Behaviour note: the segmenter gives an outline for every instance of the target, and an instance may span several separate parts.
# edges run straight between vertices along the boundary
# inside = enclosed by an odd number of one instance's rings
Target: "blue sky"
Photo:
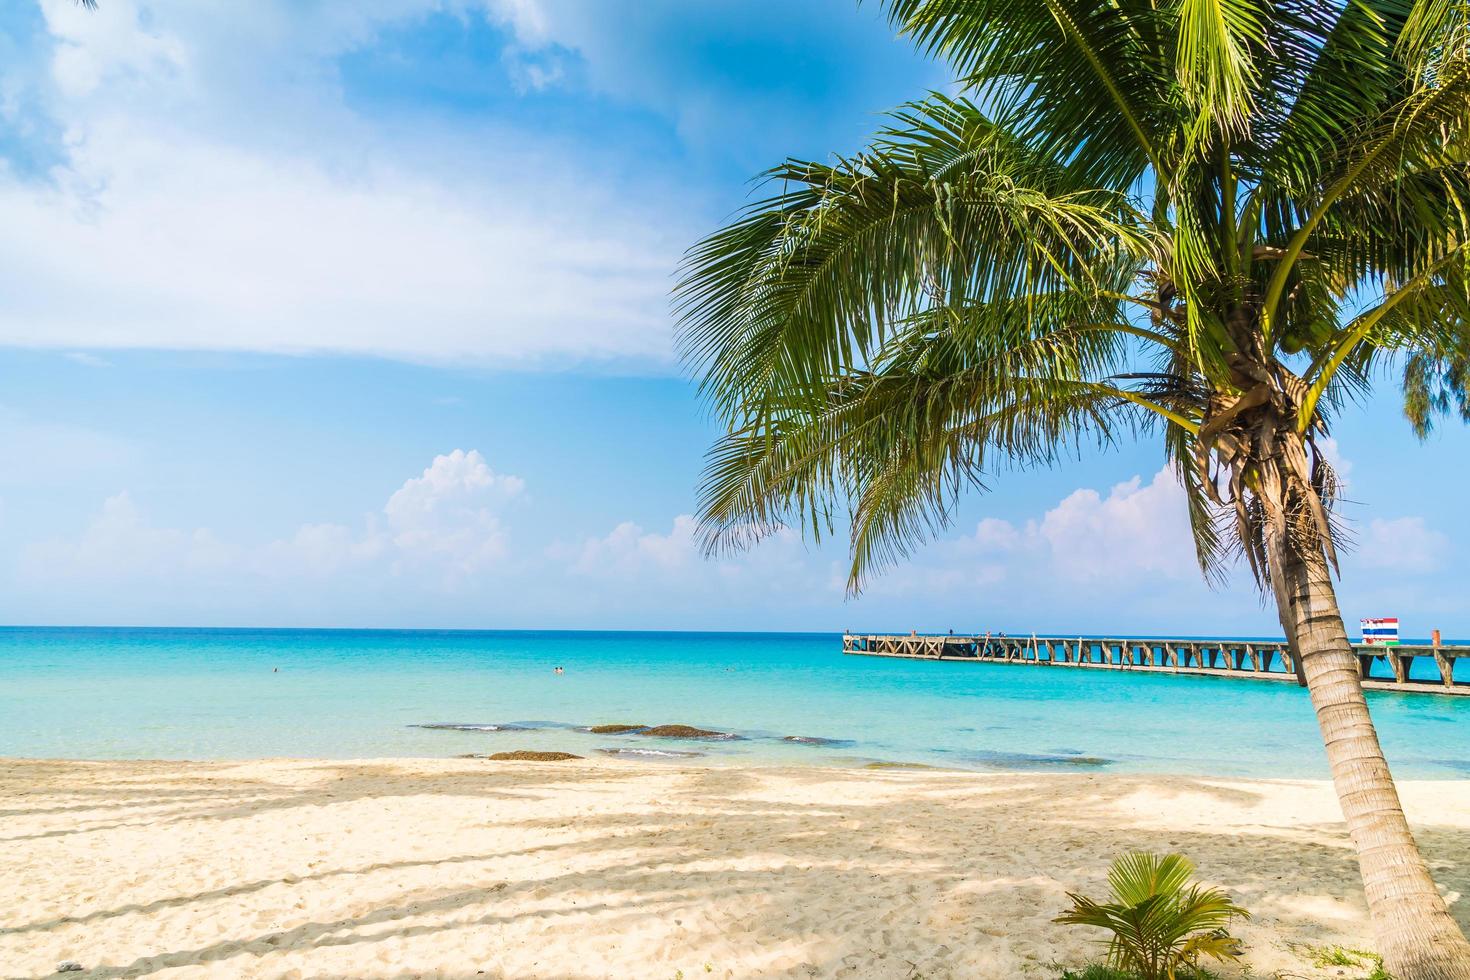
[[[701,455],[714,432],[673,356],[667,293],[680,250],[741,205],[753,174],[789,155],[819,157],[856,148],[883,110],[947,83],[945,72],[893,38],[876,5],[843,0],[603,3],[599,0],[391,0],[340,5],[279,0],[205,7],[190,0],[107,0],[92,14],[65,0],[6,4],[0,15],[0,449],[0,621],[15,623],[765,629],[975,629],[1164,632],[1274,632],[1272,618],[1242,581],[1217,594],[1204,588],[1192,566],[1176,488],[1147,442],[1042,474],[995,474],[991,494],[970,496],[950,532],[853,602],[843,600],[843,549],[780,535],[746,556],[706,562],[689,539]],[[1346,616],[1401,615],[1407,632],[1470,634],[1461,497],[1468,436],[1453,425],[1422,446],[1410,438],[1388,389],[1335,432],[1360,546],[1343,565]]]

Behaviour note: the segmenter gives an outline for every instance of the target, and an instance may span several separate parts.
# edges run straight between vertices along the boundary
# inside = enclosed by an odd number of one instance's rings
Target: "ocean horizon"
[[[837,766],[912,764],[975,771],[1127,772],[1225,776],[1326,778],[1326,762],[1306,691],[1291,684],[1216,677],[1031,669],[1015,665],[900,660],[842,655],[841,634],[653,631],[111,627],[0,627],[0,756],[21,758],[176,759],[439,757],[528,749],[659,762]],[[1470,698],[1374,691],[1368,695],[1389,760],[1404,778],[1457,778],[1470,771]],[[720,739],[672,739],[585,731],[608,724],[647,725],[685,724],[726,734]]]

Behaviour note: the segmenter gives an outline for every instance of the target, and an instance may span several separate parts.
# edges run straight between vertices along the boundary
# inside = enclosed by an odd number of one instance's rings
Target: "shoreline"
[[[708,755],[687,758],[597,754],[553,761],[490,758],[492,753],[540,750],[518,745],[500,747],[486,747],[484,753],[456,755],[417,755],[206,757],[183,758],[169,757],[96,757],[82,758],[11,756],[0,755],[0,774],[11,765],[110,766],[150,766],[192,768],[256,765],[369,765],[457,763],[485,765],[505,769],[535,767],[554,769],[596,768],[656,772],[701,771],[804,772],[833,773],[859,777],[892,773],[989,779],[999,777],[1033,777],[1047,779],[1090,779],[1166,781],[1175,779],[1247,784],[1318,785],[1330,788],[1330,776],[1262,776],[1180,770],[1138,770],[1123,768],[1081,766],[1074,768],[969,768],[928,763],[865,758],[839,762],[797,762],[760,756]],[[1407,785],[1438,786],[1470,785],[1470,770],[1465,774],[1407,777],[1395,780],[1400,789]]]
[[[411,758],[358,760],[257,759],[200,762],[0,759],[6,849],[0,854],[6,921],[0,928],[0,957],[8,976],[47,976],[65,959],[87,968],[75,976],[444,977],[947,976],[1053,978],[1100,955],[1091,931],[1051,924],[1070,891],[1101,895],[1108,861],[1130,849],[1181,850],[1255,915],[1239,927],[1255,975],[1354,976],[1313,966],[1311,947],[1372,948],[1357,870],[1330,786],[1323,780],[1161,776],[1101,772],[1035,773],[635,762],[602,758],[553,763]],[[1470,797],[1470,780],[1405,780],[1399,787],[1427,857],[1462,926],[1470,919]]]
[[[697,771],[811,772],[844,774],[855,777],[893,773],[977,778],[1009,777],[1130,779],[1147,781],[1200,780],[1212,782],[1331,786],[1330,774],[1263,776],[1186,769],[1134,769],[1106,760],[1107,765],[1065,765],[1066,756],[1037,755],[1057,762],[1034,765],[999,763],[982,768],[870,757],[838,758],[828,761],[795,761],[782,757],[691,752],[682,758],[677,747],[662,748],[666,756],[598,752],[555,761],[490,758],[494,753],[541,752],[543,748],[507,742],[503,745],[486,745],[481,752],[457,754],[329,756],[285,755],[226,757],[82,757],[14,756],[0,754],[0,774],[10,765],[210,767],[249,765],[369,765],[457,763],[485,765],[504,769],[546,766],[553,769],[596,768],[658,772]],[[1470,766],[1463,771],[1430,776],[1416,775],[1396,779],[1396,786],[1470,786]]]

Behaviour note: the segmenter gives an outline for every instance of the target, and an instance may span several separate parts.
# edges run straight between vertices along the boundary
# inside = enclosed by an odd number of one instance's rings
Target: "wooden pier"
[[[844,634],[843,654],[951,661],[961,661],[1227,677],[1296,682],[1297,678],[1291,651],[1285,641],[1092,638],[1085,637]],[[1470,697],[1470,681],[1454,679],[1455,660],[1470,657],[1470,646],[1416,645],[1393,646],[1354,644],[1365,689]],[[1434,664],[1439,680],[1411,679],[1412,664],[1420,657]],[[1375,663],[1383,665],[1388,676],[1374,674]]]

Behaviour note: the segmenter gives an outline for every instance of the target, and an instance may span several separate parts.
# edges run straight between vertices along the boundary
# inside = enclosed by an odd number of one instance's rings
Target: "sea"
[[[169,759],[447,757],[528,749],[611,757],[649,764],[848,766],[922,766],[981,771],[1166,773],[1248,777],[1325,778],[1326,761],[1307,694],[1295,684],[1238,679],[844,656],[839,634],[637,632],[85,628],[0,627],[0,758]],[[1446,779],[1470,777],[1470,698],[1371,691],[1367,696],[1390,763],[1400,778]],[[587,731],[607,725],[687,725],[720,733],[720,738],[674,739]]]

